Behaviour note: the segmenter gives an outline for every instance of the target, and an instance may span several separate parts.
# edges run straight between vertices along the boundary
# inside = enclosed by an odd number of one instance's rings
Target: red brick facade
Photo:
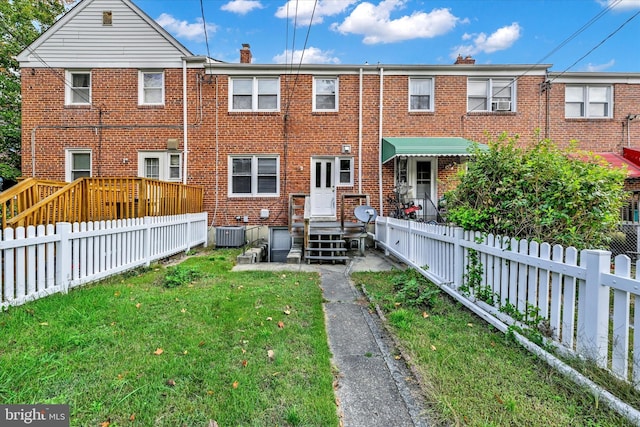
[[[276,112],[229,112],[229,75],[262,76],[267,68],[245,63],[216,68],[215,64],[207,69],[194,67],[187,70],[187,182],[205,188],[205,207],[214,226],[235,223],[236,216],[248,216],[250,225],[286,225],[288,218],[288,194],[309,193],[312,156],[353,156],[353,186],[338,187],[338,194],[362,192],[370,196],[371,203],[377,210],[394,187],[394,161],[380,165],[380,137],[461,137],[481,143],[496,139],[500,134],[519,135],[521,143],[526,144],[546,136],[564,147],[574,138],[584,150],[621,152],[624,146],[640,147],[640,119],[628,120],[628,115],[640,113],[640,76],[636,75],[626,83],[614,76],[594,76],[600,85],[613,81],[613,116],[607,119],[565,119],[565,83],[552,82],[550,90],[540,90],[547,77],[544,71],[527,75],[525,66],[515,68],[474,65],[465,59],[458,65],[388,70],[371,66],[361,67],[302,67],[300,74],[289,74],[288,68],[275,66],[268,70],[271,77],[280,74],[280,109]],[[138,106],[138,69],[104,68],[91,70],[91,107],[65,107],[65,69],[27,68],[22,70],[23,119],[23,175],[46,179],[65,180],[65,149],[91,149],[93,176],[138,176],[138,152],[146,150],[167,150],[167,139],[179,140],[178,153],[184,149],[182,69],[165,69],[165,102],[163,106]],[[228,197],[229,154],[277,155],[279,159],[279,197]],[[513,112],[467,112],[467,83],[470,76],[491,78],[499,75],[517,78]],[[319,69],[322,75],[337,77],[339,84],[339,107],[337,112],[312,112],[313,80]],[[433,112],[409,112],[408,78],[416,75],[434,78]],[[455,185],[456,172],[463,159],[456,157],[438,157],[437,164],[437,197]],[[261,209],[269,209],[270,215],[266,221],[259,218]],[[243,61],[250,61],[251,53],[242,48]],[[378,189],[382,167],[382,192]],[[345,145],[350,146],[350,153],[342,152]]]

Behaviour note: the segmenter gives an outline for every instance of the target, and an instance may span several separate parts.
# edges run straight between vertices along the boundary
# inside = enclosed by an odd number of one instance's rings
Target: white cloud
[[[299,64],[302,57],[302,63],[309,64],[340,64],[340,59],[332,55],[334,51],[323,51],[320,49],[314,47],[310,47],[304,50],[294,50],[292,56],[292,51],[287,49],[284,53],[274,56],[273,61],[279,64],[284,64],[288,63]]]
[[[588,63],[586,67],[586,71],[591,72],[600,72],[608,69],[614,66],[616,61],[612,59],[608,62],[603,64],[596,64]]]
[[[613,10],[619,11],[635,9],[640,9],[640,0],[599,0],[600,4],[604,7],[612,7]]]
[[[232,0],[222,6],[221,5],[221,10],[242,15],[244,15],[256,9],[260,9],[264,8],[260,1],[256,0]]]
[[[289,0],[285,5],[278,8],[275,17],[288,19],[293,22],[294,20],[298,26],[308,25],[313,18],[313,24],[319,24],[323,22],[325,17],[337,15],[343,12],[358,0],[318,0],[317,3],[310,1]]]
[[[330,28],[343,34],[359,34],[364,36],[363,40],[365,44],[390,43],[406,40],[424,38],[433,38],[445,34],[454,28],[458,22],[465,22],[454,16],[448,8],[433,9],[430,13],[417,11],[409,15],[405,15],[395,19],[391,19],[391,13],[404,7],[405,0],[383,0],[377,5],[367,2],[360,3],[346,19],[340,24],[333,24]]]
[[[197,18],[195,23],[190,23],[186,21],[182,21],[178,20],[171,15],[163,13],[155,20],[159,25],[171,33],[179,39],[181,38],[189,40],[200,41],[204,41],[204,28],[202,18]],[[217,26],[213,24],[207,24],[206,26],[208,34],[214,33],[217,29]]]
[[[473,44],[461,45],[457,46],[452,49],[450,57],[455,58],[459,55],[465,56],[470,55],[474,55],[478,53],[492,53],[510,48],[521,36],[521,28],[517,22],[510,25],[500,28],[492,34],[488,36],[484,33],[480,33],[476,35],[464,34],[462,38],[465,41],[471,40]]]

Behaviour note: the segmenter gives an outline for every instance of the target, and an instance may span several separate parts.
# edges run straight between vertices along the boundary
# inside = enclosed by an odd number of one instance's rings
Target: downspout
[[[34,126],[32,129],[31,134],[31,153],[32,173],[31,175],[34,179],[36,176],[36,167],[35,158],[36,152],[35,148],[36,136],[36,132],[38,128],[38,126]]]
[[[383,216],[383,194],[382,163],[382,140],[383,118],[383,86],[384,72],[383,68],[380,68],[380,82],[379,105],[379,126],[378,159],[378,167],[379,171],[378,175],[379,195],[379,214]]]
[[[358,143],[358,193],[362,195],[362,142],[363,126],[362,122],[363,114],[363,107],[362,103],[363,99],[363,70],[364,69],[360,68],[359,79],[359,104]]]
[[[187,113],[187,72],[186,59],[182,59],[183,67],[183,138],[184,142],[183,149],[183,184],[186,185],[187,183],[188,169],[187,171],[188,163],[188,136]]]

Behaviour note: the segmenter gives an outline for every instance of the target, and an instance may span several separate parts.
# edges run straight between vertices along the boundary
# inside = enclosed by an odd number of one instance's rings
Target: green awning
[[[475,143],[462,137],[391,137],[389,138],[383,138],[382,147],[382,163],[385,163],[397,156],[424,156],[428,157],[435,156],[468,156],[470,147]],[[488,146],[484,144],[478,144],[481,150],[488,149]]]

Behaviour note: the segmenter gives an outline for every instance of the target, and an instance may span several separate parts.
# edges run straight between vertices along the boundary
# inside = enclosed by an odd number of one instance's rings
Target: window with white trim
[[[516,111],[515,106],[515,102],[516,80],[511,78],[469,78],[467,92],[468,99],[467,112],[481,112],[492,111],[497,112],[501,111],[505,112]]]
[[[229,185],[228,192],[230,196],[244,196],[248,197],[279,196],[279,156],[261,156],[255,155],[253,156],[229,156]]]
[[[164,105],[164,71],[139,71],[139,105]]]
[[[329,77],[315,77],[313,85],[313,111],[338,111],[338,79]]]
[[[71,71],[66,71],[65,86],[65,105],[91,105],[91,71]]]
[[[409,78],[409,111],[434,111],[433,104],[433,78]]]
[[[82,177],[92,177],[92,153],[90,149],[67,149],[66,152],[65,181],[70,182]]]
[[[182,154],[178,152],[156,151],[143,151],[138,153],[138,176],[146,178],[162,180],[163,181],[180,181],[182,178]]]
[[[565,118],[608,118],[612,117],[612,95],[613,91],[611,86],[585,85],[567,85],[565,88]]]
[[[246,77],[236,78],[234,77],[229,79],[229,88],[231,95],[229,98],[229,111],[279,111],[280,105],[280,81],[278,77]]]
[[[337,159],[338,169],[337,167],[338,177],[337,182],[339,186],[353,186],[354,178],[353,157],[339,157]]]

